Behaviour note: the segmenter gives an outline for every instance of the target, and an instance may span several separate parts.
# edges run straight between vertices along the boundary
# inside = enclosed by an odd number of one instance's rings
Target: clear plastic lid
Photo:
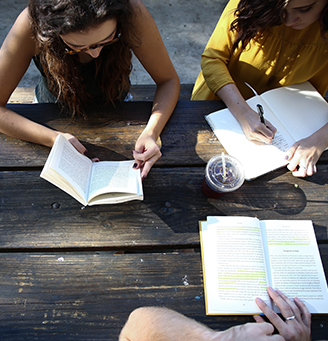
[[[209,160],[206,167],[205,172],[205,176],[207,184],[214,190],[221,192],[230,192],[235,190],[239,188],[244,182],[244,171],[241,163],[235,158],[229,155],[216,155]]]

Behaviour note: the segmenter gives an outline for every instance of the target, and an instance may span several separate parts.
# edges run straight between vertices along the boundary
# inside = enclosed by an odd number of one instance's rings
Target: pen
[[[264,117],[264,112],[263,108],[261,104],[257,104],[258,112],[260,116],[261,123],[265,124],[266,125]]]

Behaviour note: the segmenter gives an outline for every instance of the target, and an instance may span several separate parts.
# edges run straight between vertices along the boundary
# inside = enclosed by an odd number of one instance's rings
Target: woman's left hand
[[[292,301],[282,293],[269,287],[268,289],[268,293],[280,310],[285,320],[281,319],[273,310],[269,308],[265,302],[258,298],[256,299],[256,303],[270,321],[277,329],[282,337],[283,336],[286,341],[311,341],[311,315],[304,303],[300,299],[296,298]],[[254,316],[255,322],[265,322],[263,318],[259,316]]]
[[[289,162],[287,168],[292,172],[294,176],[299,177],[311,176],[317,172],[316,164],[324,150],[326,146],[319,140],[313,135],[312,135],[307,138],[297,141],[287,152],[286,158]]]
[[[136,162],[134,168],[138,169],[139,167],[141,170],[141,175],[142,179],[144,179],[153,165],[162,155],[159,147],[153,137],[144,133],[141,134],[136,143],[135,148],[133,152],[133,156]]]

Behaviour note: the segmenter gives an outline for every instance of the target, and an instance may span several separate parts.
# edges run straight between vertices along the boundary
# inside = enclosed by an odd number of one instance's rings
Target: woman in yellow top
[[[268,120],[265,125],[261,123],[257,114],[247,104],[245,100],[252,96],[253,92],[246,86],[245,82],[249,84],[260,94],[272,88],[308,81],[324,96],[328,87],[328,33],[325,37],[328,30],[328,0],[231,0],[226,7],[208,43],[202,56],[201,63],[202,70],[197,78],[193,91],[192,100],[223,100],[229,109],[240,123],[243,130],[248,139],[270,143],[277,129]],[[316,163],[328,144],[328,123],[309,137],[295,143],[287,153],[286,158],[289,162],[288,168],[292,171],[295,176],[309,176],[316,172]]]

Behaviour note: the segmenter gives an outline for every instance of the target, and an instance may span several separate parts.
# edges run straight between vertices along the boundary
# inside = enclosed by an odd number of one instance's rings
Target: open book
[[[250,180],[288,164],[285,158],[286,152],[296,141],[309,136],[322,127],[328,122],[328,104],[324,99],[309,82],[306,82],[298,84],[274,89],[253,97],[246,101],[253,110],[257,112],[257,104],[261,104],[264,110],[264,118],[268,120],[278,129],[273,140],[270,144],[256,144],[248,140],[242,130],[241,126],[228,109],[224,109],[205,116],[205,118],[227,152],[229,154],[237,158],[243,165],[246,179]]]
[[[217,216],[215,217],[207,217],[207,221],[200,222],[200,232],[205,293],[206,311],[207,315],[214,315],[257,314],[261,312],[255,302],[255,298],[259,297],[275,310],[279,312],[278,308],[273,305],[265,289],[270,286],[281,291],[290,298],[298,297],[304,302],[311,313],[328,313],[328,299],[327,284],[313,228],[312,222],[308,220],[270,220],[260,221],[256,218],[247,217]]]
[[[58,187],[69,194],[84,205],[114,204],[132,200],[143,200],[143,192],[140,173],[139,169],[133,169],[134,160],[126,161],[111,161],[93,162],[85,156],[79,153],[65,137],[60,134],[56,139],[46,162],[40,176]]]

